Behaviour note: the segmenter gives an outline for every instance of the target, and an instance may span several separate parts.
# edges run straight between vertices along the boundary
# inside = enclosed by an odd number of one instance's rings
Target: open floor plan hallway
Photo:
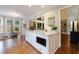
[[[70,42],[70,37],[68,35],[62,34],[61,37],[61,48],[59,48],[56,52],[56,54],[79,54],[79,46],[75,44],[71,43]]]

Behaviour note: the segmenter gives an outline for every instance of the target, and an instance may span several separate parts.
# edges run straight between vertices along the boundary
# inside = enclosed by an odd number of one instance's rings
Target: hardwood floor
[[[57,54],[79,54],[79,50],[78,45],[71,43],[70,44],[70,39],[68,35],[66,35],[62,34],[61,37],[61,48],[60,48],[54,53]]]
[[[5,54],[40,54],[40,52],[38,51],[27,42],[22,38],[17,38],[19,39],[15,38],[11,38],[13,39],[9,39],[1,40],[0,43],[0,53]],[[70,41],[69,36],[65,35],[62,35],[61,42],[61,48],[60,48],[54,53],[57,54],[79,54],[79,49],[77,45],[70,43]]]
[[[1,40],[0,43],[0,53],[7,54],[37,54],[41,52],[39,52],[29,44],[24,40],[20,40],[16,38],[11,38],[13,39],[9,39]]]

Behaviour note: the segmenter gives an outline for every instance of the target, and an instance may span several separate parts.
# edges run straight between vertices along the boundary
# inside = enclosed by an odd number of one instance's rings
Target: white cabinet
[[[49,53],[53,53],[60,47],[59,44],[58,37],[58,33],[54,33],[51,35],[46,35],[37,33],[39,34],[35,33],[37,32],[34,32],[30,31],[32,32],[28,31],[26,34],[26,41],[28,42],[33,46],[39,51],[42,53],[46,53],[44,54]],[[37,42],[37,37],[41,38],[46,41],[46,43],[45,41],[46,46],[42,45],[42,44]],[[39,40],[41,40],[40,38]],[[44,42],[44,41],[43,40],[43,42]]]
[[[36,35],[35,35],[31,33],[27,33],[26,36],[26,41],[30,42],[32,45],[35,41],[36,43]]]

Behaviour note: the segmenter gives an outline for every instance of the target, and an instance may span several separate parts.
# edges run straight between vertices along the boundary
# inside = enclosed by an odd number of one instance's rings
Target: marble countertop
[[[41,35],[49,35],[47,36],[52,35],[57,33],[57,31],[50,31],[46,32],[41,30],[30,30],[29,32]]]

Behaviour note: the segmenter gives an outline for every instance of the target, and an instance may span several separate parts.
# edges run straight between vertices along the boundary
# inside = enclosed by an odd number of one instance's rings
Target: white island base
[[[49,54],[54,53],[55,53],[55,51],[61,46],[59,45],[60,41],[58,39],[58,32],[52,32],[48,33],[37,31],[28,31],[26,34],[26,41],[28,42],[39,51],[42,53],[48,54],[47,53]]]

